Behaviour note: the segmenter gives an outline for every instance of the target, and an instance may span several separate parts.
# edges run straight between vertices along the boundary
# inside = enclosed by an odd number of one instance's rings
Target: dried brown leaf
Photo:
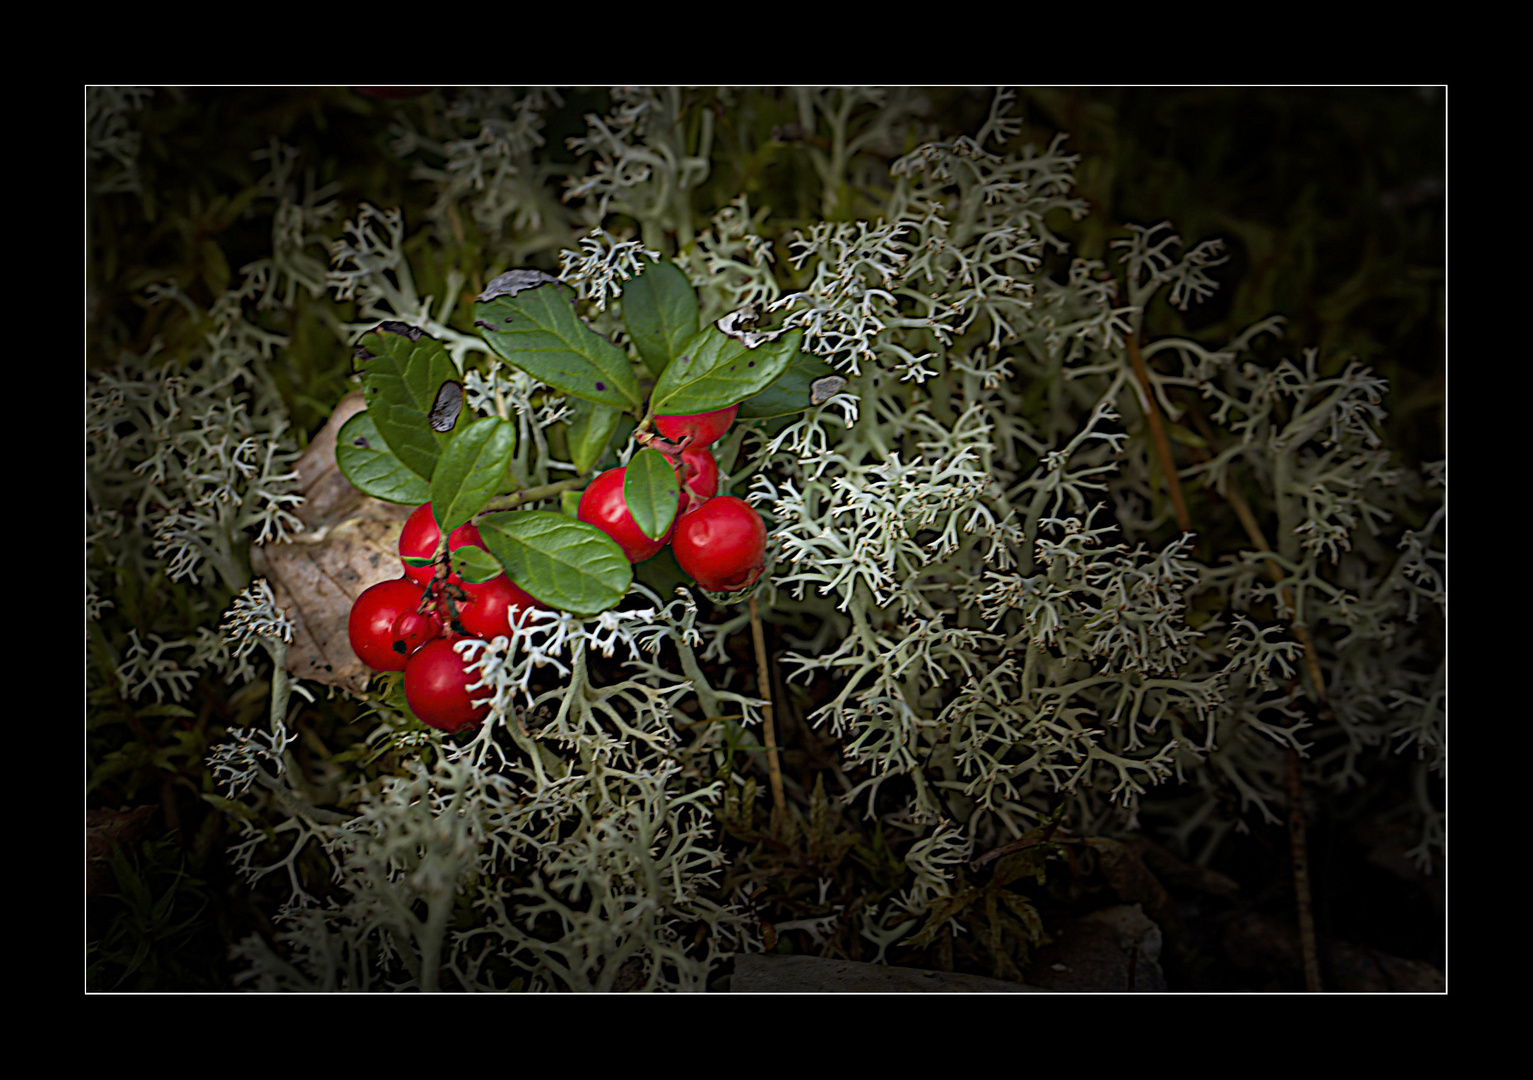
[[[354,599],[370,585],[403,574],[397,552],[398,536],[412,508],[391,504],[363,495],[344,478],[335,463],[335,438],[340,426],[363,406],[360,392],[346,396],[296,465],[306,498],[298,513],[308,528],[288,543],[253,547],[250,560],[255,573],[269,579],[277,604],[287,611],[295,626],[294,639],[287,652],[287,670],[296,677],[362,693],[373,673],[352,652],[347,633],[347,621]]]

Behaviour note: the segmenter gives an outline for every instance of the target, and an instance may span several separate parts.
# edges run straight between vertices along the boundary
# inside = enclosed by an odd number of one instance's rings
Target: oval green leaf
[[[499,560],[506,572],[522,589],[551,607],[581,615],[596,615],[617,605],[627,593],[632,581],[632,567],[616,542],[594,526],[553,511],[510,510],[487,515],[477,523],[486,548]]]
[[[398,460],[422,478],[431,480],[441,454],[453,439],[456,430],[438,431],[432,427],[431,415],[445,383],[460,379],[451,357],[441,343],[404,324],[390,322],[364,336],[355,353],[357,366],[363,377],[363,390],[368,412],[372,417],[376,429]]]
[[[425,479],[404,465],[393,453],[386,442],[379,434],[368,411],[364,410],[348,419],[336,436],[336,461],[341,472],[352,485],[365,494],[388,502],[406,505],[418,505],[430,499],[430,486]]]
[[[496,417],[481,417],[465,427],[442,454],[430,486],[430,500],[439,526],[445,533],[465,523],[480,510],[506,481],[515,444],[515,426],[509,421]]]
[[[475,545],[466,545],[451,553],[452,570],[466,582],[481,583],[501,574],[503,569],[498,560],[488,551]]]
[[[582,474],[590,471],[606,452],[622,414],[617,410],[580,398],[571,400],[571,415],[568,420],[568,446],[576,472]]]
[[[646,367],[658,378],[699,331],[699,309],[693,287],[681,270],[670,261],[647,264],[644,270],[624,286],[621,299],[624,324]]]
[[[776,381],[799,351],[803,331],[795,329],[753,349],[710,325],[688,342],[683,351],[660,376],[651,397],[651,412],[656,415],[695,414],[729,407],[756,395]]]
[[[623,495],[632,519],[650,539],[658,540],[665,536],[675,518],[678,509],[680,490],[674,467],[664,455],[646,446],[633,456],[624,472]]]
[[[591,328],[576,313],[571,290],[551,278],[537,284],[475,304],[475,323],[489,347],[510,363],[543,382],[579,397],[619,410],[637,407],[643,400],[628,354]]]
[[[802,351],[796,354],[778,378],[762,391],[741,402],[737,418],[742,419],[765,419],[789,415],[806,410],[813,405],[810,384],[833,373],[832,367],[824,361]]]

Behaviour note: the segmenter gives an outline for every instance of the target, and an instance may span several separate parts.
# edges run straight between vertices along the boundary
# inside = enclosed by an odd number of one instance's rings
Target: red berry
[[[708,500],[678,519],[671,541],[672,549],[681,568],[705,589],[721,592],[737,591],[755,582],[764,569],[766,528],[758,512],[742,499],[732,496],[720,496]]]
[[[688,509],[699,505],[717,494],[719,483],[719,471],[717,462],[708,448],[688,448],[678,457],[669,458],[676,472],[682,495],[679,514],[685,513]]]
[[[380,671],[404,671],[410,651],[410,644],[396,636],[395,627],[402,615],[416,612],[424,592],[421,586],[405,578],[397,578],[378,583],[363,591],[353,603],[348,619],[348,633],[351,646],[358,657],[372,669]]]
[[[467,686],[479,680],[477,672],[470,671],[464,659],[453,648],[454,641],[462,638],[438,638],[427,643],[411,655],[404,669],[404,689],[411,711],[429,726],[451,732],[484,719],[490,711],[488,703],[476,706],[473,702],[476,697],[489,697],[489,691],[483,687],[470,692]]]
[[[404,645],[406,658],[427,642],[441,636],[443,632],[442,623],[435,613],[422,614],[413,609],[400,613],[393,625],[392,630],[394,640]]]
[[[429,558],[434,557],[441,534],[429,502],[416,508],[407,519],[399,539],[398,549],[402,562],[406,557]],[[465,523],[452,531],[449,538],[448,551],[454,551],[464,546],[484,546],[476,525]],[[404,562],[404,575],[423,585],[430,581],[434,573],[434,566],[414,566]],[[450,572],[447,579],[455,584],[461,584],[460,576]]]
[[[690,436],[690,447],[696,449],[707,447],[717,441],[729,428],[735,420],[739,405],[734,405],[727,408],[699,414],[660,416],[654,418],[655,427],[663,437],[673,442],[680,442]]]
[[[669,539],[671,530],[659,539],[652,539],[643,532],[633,518],[626,503],[623,491],[626,467],[619,467],[602,472],[587,486],[580,499],[577,515],[578,519],[596,526],[617,542],[631,563],[640,562],[651,557],[660,551]]]
[[[543,608],[544,606],[514,583],[503,573],[483,583],[466,583],[462,586],[469,595],[469,600],[458,608],[458,623],[469,634],[487,640],[510,634],[510,618],[518,610],[525,607]]]

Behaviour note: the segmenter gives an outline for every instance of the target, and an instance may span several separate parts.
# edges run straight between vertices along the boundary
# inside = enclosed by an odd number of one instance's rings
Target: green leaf
[[[794,356],[780,376],[765,389],[740,403],[737,419],[763,419],[789,415],[808,409],[812,405],[810,383],[834,373],[830,365],[808,353],[800,352]]]
[[[575,310],[570,289],[546,275],[543,281],[475,304],[475,322],[491,349],[512,364],[541,381],[573,395],[619,410],[638,407],[643,399],[628,354],[584,323]]]
[[[501,574],[503,569],[496,557],[483,548],[472,545],[465,545],[451,553],[452,568],[465,582],[476,583],[484,582]]]
[[[368,411],[378,432],[399,461],[422,478],[431,480],[438,460],[456,430],[434,431],[430,417],[445,383],[457,383],[459,375],[446,349],[437,341],[402,323],[384,323],[380,328],[364,336],[354,356],[363,377],[363,389]]]
[[[798,352],[803,331],[796,329],[752,349],[739,340],[710,325],[689,341],[684,350],[659,378],[651,397],[651,411],[656,415],[686,415],[722,409],[741,402],[764,390],[778,378]]]
[[[622,600],[632,582],[632,566],[615,541],[594,526],[553,511],[512,510],[488,515],[477,524],[486,547],[499,559],[507,574],[524,590],[548,606],[580,615],[594,615],[613,607]]]
[[[419,505],[430,499],[430,486],[425,479],[405,466],[393,453],[378,432],[368,411],[364,410],[348,419],[336,436],[336,460],[341,472],[353,486],[367,495],[389,502],[407,505]]]
[[[662,596],[674,596],[677,587],[689,587],[693,584],[692,579],[681,569],[669,544],[657,553],[633,566],[634,578]]]
[[[680,491],[674,468],[669,459],[654,449],[646,447],[637,451],[624,471],[623,496],[630,514],[643,533],[654,541],[665,536],[676,516]]]
[[[496,417],[481,417],[465,427],[443,453],[430,486],[430,502],[439,527],[445,534],[465,523],[486,504],[506,479],[515,443],[515,426],[509,421]]]
[[[647,368],[658,378],[699,331],[699,310],[694,290],[682,271],[669,261],[648,264],[640,274],[625,285],[622,292],[622,313],[625,326]]]
[[[589,472],[605,452],[622,415],[620,411],[580,398],[576,398],[571,402],[572,414],[567,422],[569,450],[577,473]]]
[[[632,414],[625,413],[620,415],[613,438],[610,442],[607,450],[597,463],[598,471],[619,466],[618,450],[627,446],[630,439],[639,422]]]

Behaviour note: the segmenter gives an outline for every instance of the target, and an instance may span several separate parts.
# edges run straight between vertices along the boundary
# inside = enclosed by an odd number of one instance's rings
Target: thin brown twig
[[[1307,992],[1323,991],[1314,923],[1299,752],[1291,746],[1285,746],[1285,789],[1289,805],[1288,826],[1304,975]],[[1147,419],[1167,479],[1168,490],[1183,532],[1192,532],[1189,513],[1184,502],[1168,439],[1161,424],[1148,374],[1133,334],[1127,338],[1129,358],[1148,402]],[[1227,484],[1224,496],[1254,544],[1262,551],[1272,551],[1250,506],[1235,486]],[[1323,711],[1329,710],[1317,653],[1305,627],[1290,623],[1292,631],[1302,646],[1316,702]],[[1213,433],[1194,406],[1189,411],[1204,438],[1212,445]],[[1283,572],[1277,561],[1268,558],[1265,565],[1275,584],[1282,584]],[[1283,587],[1285,605],[1293,607],[1292,591]]]
[[[758,692],[764,700],[762,710],[763,740],[767,754],[769,778],[773,801],[774,817],[785,819],[786,808],[783,781],[777,746],[772,706],[772,687],[767,660],[763,629],[756,595],[752,594],[749,600],[749,608],[758,672]]]
[[[1126,339],[1129,358],[1146,400],[1146,417],[1162,468],[1167,488],[1179,526],[1185,532],[1192,532],[1190,515],[1182,493],[1174,460],[1155,400],[1153,389],[1135,335],[1131,334]]]
[[[1289,805],[1288,824],[1305,983],[1307,992],[1323,991],[1314,921],[1307,849],[1307,827],[1303,807],[1303,787],[1299,752],[1291,746],[1286,746],[1284,768],[1285,790]],[[1320,710],[1328,712],[1329,707],[1317,652],[1305,626],[1290,622],[1290,628],[1301,645],[1315,700]],[[1226,497],[1253,543],[1262,551],[1272,551],[1248,503],[1234,485],[1228,485]],[[1266,559],[1266,568],[1275,584],[1282,585],[1283,571],[1275,560]],[[1284,603],[1292,609],[1294,600],[1291,588],[1285,585],[1282,589]]]
[[[978,871],[990,862],[1024,849],[1046,843],[1067,844],[1077,842],[1070,838],[1055,838],[1059,823],[1056,818],[1040,835],[1025,835],[989,851],[970,862],[970,870]]]

